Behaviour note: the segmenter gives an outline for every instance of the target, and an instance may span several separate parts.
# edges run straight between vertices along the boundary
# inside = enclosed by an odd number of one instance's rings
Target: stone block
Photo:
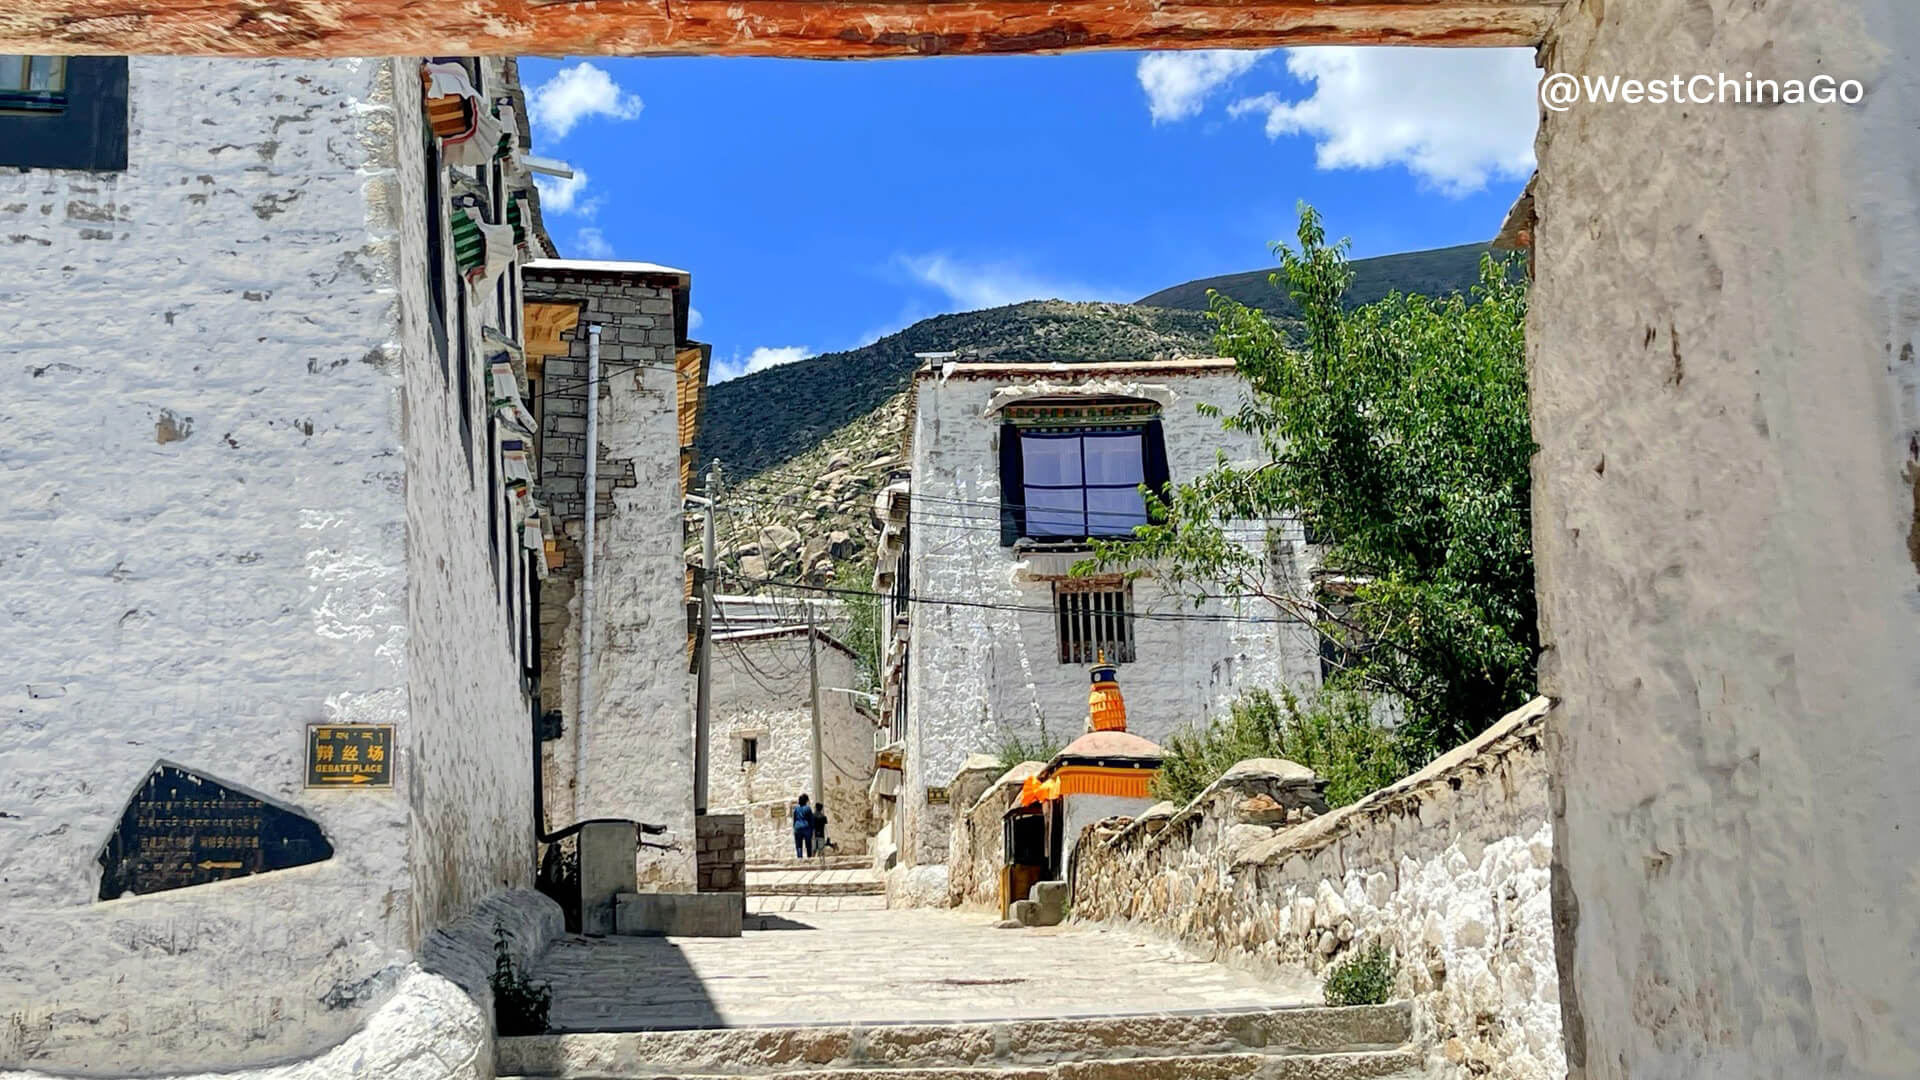
[[[1068,884],[1064,881],[1043,881],[1035,884],[1029,892],[1029,902],[1034,905],[1036,922],[1032,925],[1049,926],[1058,925],[1065,920],[1066,905],[1069,897]]]
[[[614,931],[623,936],[736,937],[741,935],[745,917],[744,894],[729,892],[695,893],[629,893],[618,896]]]
[[[599,936],[616,932],[616,909],[619,896],[633,892],[636,886],[636,835],[632,825],[621,823],[598,823],[584,825],[578,835],[580,874],[582,932],[590,936]]]

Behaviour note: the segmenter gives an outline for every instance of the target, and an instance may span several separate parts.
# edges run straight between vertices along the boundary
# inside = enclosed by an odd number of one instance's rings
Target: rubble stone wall
[[[1548,893],[1552,845],[1544,739],[1548,705],[1541,698],[1413,776],[1351,806],[1278,828],[1262,822],[1301,816],[1284,792],[1270,804],[1232,774],[1171,817],[1151,814],[1120,829],[1090,828],[1072,870],[1073,914],[1076,919],[1122,921],[1172,938],[1235,965],[1251,968],[1303,967],[1320,973],[1375,939],[1388,943],[1400,959],[1395,991],[1414,1002],[1417,1039],[1428,1052],[1428,1075],[1438,1080],[1560,1080],[1566,1075]]]
[[[710,813],[696,817],[698,892],[746,892],[745,869],[747,857],[746,821],[743,815],[736,813]]]

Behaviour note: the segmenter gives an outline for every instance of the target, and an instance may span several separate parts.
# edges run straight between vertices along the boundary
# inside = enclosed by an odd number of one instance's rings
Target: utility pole
[[[704,501],[705,507],[703,528],[700,603],[700,632],[696,646],[697,668],[696,719],[694,738],[694,811],[697,816],[708,812],[710,759],[711,664],[714,612],[714,581],[717,576],[716,555],[716,517],[720,466],[717,461],[709,466]]]
[[[812,781],[814,797],[822,807],[826,802],[823,773],[822,726],[820,704],[820,689],[817,662],[817,647],[814,605],[811,599],[803,598],[807,613],[808,664],[810,696],[812,747]]]

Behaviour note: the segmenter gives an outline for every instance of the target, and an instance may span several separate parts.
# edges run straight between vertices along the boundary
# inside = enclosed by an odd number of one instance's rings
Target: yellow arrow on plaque
[[[321,778],[326,782],[347,783],[368,783],[371,778],[365,774],[356,773],[349,775],[328,775]]]
[[[239,861],[225,861],[203,860],[196,865],[202,870],[219,869],[243,869],[243,863]]]

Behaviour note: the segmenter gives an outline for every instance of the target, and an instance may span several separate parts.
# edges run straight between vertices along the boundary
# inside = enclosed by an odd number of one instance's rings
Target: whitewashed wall
[[[926,805],[926,788],[945,783],[970,752],[994,752],[1006,731],[1067,741],[1086,730],[1089,674],[1084,666],[1060,664],[1050,584],[1016,579],[1024,561],[999,543],[998,417],[985,415],[995,389],[1050,379],[1065,386],[1072,378],[1055,373],[1046,376],[920,375],[913,442],[911,593],[917,597],[1020,606],[1024,611],[917,603],[910,605],[909,710],[905,782],[900,798],[910,863],[945,863],[950,808]],[[1135,626],[1138,662],[1121,666],[1118,679],[1128,704],[1129,730],[1153,740],[1218,713],[1247,688],[1318,684],[1317,646],[1310,632],[1269,623],[1137,620]],[[1175,482],[1193,479],[1213,466],[1220,452],[1235,460],[1253,460],[1258,444],[1196,411],[1199,403],[1232,407],[1243,386],[1229,368],[1196,375],[1141,367],[1125,379],[1173,391],[1162,415],[1170,473]],[[1196,610],[1184,594],[1170,594],[1148,577],[1133,583],[1135,612],[1232,614],[1230,605],[1215,600]],[[1271,618],[1272,607],[1254,600],[1240,614]],[[1054,555],[1052,562],[1062,571],[1073,559]]]
[[[395,169],[417,148],[417,76],[386,61],[242,62],[134,58],[130,68],[130,169],[120,174],[0,170],[0,415],[9,433],[0,455],[9,488],[0,522],[0,650],[11,673],[0,692],[0,1065],[111,1073],[233,1066],[310,1055],[341,1040],[394,992],[424,931],[490,887],[525,882],[531,854],[520,832],[494,832],[528,820],[523,710],[514,684],[493,677],[481,648],[458,641],[470,620],[486,617],[484,505],[450,477],[446,398],[416,377],[426,348],[418,315],[400,296],[420,279],[398,251],[419,243],[420,181]],[[99,903],[97,855],[139,781],[162,758],[296,806],[319,821],[337,854],[324,863],[214,885]],[[319,721],[396,723],[398,748],[393,791],[303,791],[303,728]],[[488,736],[457,752],[443,737],[455,723]],[[441,813],[458,800],[465,821]]]
[[[1861,78],[1867,93],[1861,105],[1582,106],[1546,117],[1539,140],[1535,284],[1528,326],[1537,455],[1534,523],[1545,656],[1540,689],[1559,700],[1556,770],[1565,927],[1560,958],[1572,971],[1568,1034],[1574,1076],[1611,1080],[1920,1076],[1920,784],[1920,361],[1920,6],[1906,0],[1757,4],[1724,0],[1571,3],[1542,54],[1552,72]]]
[[[745,813],[748,860],[792,858],[790,805],[802,791],[819,803],[812,779],[812,729],[805,631],[781,637],[722,640],[714,644],[710,738],[709,805],[714,813]],[[828,832],[840,855],[866,852],[870,822],[868,787],[872,774],[874,725],[854,707],[850,695],[823,691],[820,697]],[[856,681],[854,658],[834,644],[822,643],[817,651],[821,687],[852,687]],[[758,761],[749,765],[742,760],[742,739],[758,739]]]
[[[572,355],[548,359],[541,492],[566,519],[568,565],[543,587],[543,698],[565,716],[565,736],[544,745],[545,805],[550,829],[593,817],[623,818],[667,826],[667,834],[647,838],[636,869],[642,889],[691,892],[696,885],[691,696],[687,634],[676,380],[672,365],[676,333],[671,290],[607,275],[570,274],[549,264],[529,274],[528,301],[580,300],[586,305],[578,327],[568,334]],[[602,381],[591,399],[597,403],[599,444],[593,609],[592,708],[586,723],[584,776],[575,764],[580,735],[579,685],[582,590],[578,588],[584,523],[583,491],[588,326],[602,324]]]

